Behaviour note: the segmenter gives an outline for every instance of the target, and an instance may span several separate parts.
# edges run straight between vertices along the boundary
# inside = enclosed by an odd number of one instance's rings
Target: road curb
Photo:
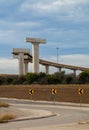
[[[33,120],[46,118],[57,116],[56,112],[55,114],[50,115],[46,116],[36,117],[32,117],[20,118],[19,120],[19,118],[7,121],[10,122],[22,121],[27,120]]]
[[[52,105],[56,105],[67,106],[80,107],[80,103],[76,103],[66,102],[61,102],[47,101],[41,101],[31,100],[23,99],[9,98],[0,98],[1,101],[7,101],[8,99],[8,102],[13,103],[20,103],[18,102],[22,103],[27,104],[25,103],[35,104],[35,105],[39,103],[41,105],[49,105],[47,104]],[[85,104],[81,103],[81,106],[84,107],[89,107],[89,104]],[[13,101],[12,102],[12,100],[13,100]]]

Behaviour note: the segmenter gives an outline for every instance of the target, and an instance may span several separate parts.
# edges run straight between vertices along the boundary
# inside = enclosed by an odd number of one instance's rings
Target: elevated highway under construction
[[[46,42],[46,40],[45,39],[35,38],[28,38],[28,36],[25,40],[26,42],[30,42],[32,45],[32,54],[31,56],[30,51],[29,49],[15,48],[14,48],[12,53],[14,58],[17,58],[19,61],[19,74],[21,75],[25,75],[28,71],[28,63],[30,62],[32,63],[33,71],[31,72],[35,73],[39,73],[39,64],[43,65],[44,67],[45,65],[45,73],[48,74],[49,74],[49,68],[50,66],[58,68],[58,69],[60,73],[62,68],[69,69],[74,71],[74,75],[76,75],[76,70],[85,71],[85,70],[89,70],[89,68],[75,66],[62,64],[56,63],[50,61],[42,60],[44,59],[39,59],[39,44],[45,44]]]
[[[17,49],[13,49],[13,54],[14,58],[18,58],[19,60],[19,66],[20,74],[26,74],[28,71],[28,65],[29,61],[31,64],[33,62],[32,58],[33,59],[32,55],[31,55],[29,50],[27,49],[15,48]],[[44,67],[45,65],[45,73],[48,74],[49,74],[49,67],[52,67],[50,66],[55,67],[59,69],[59,71],[60,73],[62,68],[63,70],[63,68],[73,70],[75,75],[76,75],[76,71],[79,70],[80,71],[84,71],[89,70],[89,68],[82,67],[69,65],[57,63],[54,62],[41,59],[39,59],[39,64],[43,65]],[[20,53],[24,53],[23,54],[22,58],[20,57]]]

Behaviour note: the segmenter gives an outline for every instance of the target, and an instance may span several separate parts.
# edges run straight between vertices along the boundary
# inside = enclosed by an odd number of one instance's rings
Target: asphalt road
[[[44,102],[44,104],[32,102],[33,103],[29,102],[25,102],[25,101],[23,102],[19,100],[19,103],[18,101],[14,101],[14,103],[12,100],[14,107],[19,108],[33,109],[40,110],[44,110],[51,111],[57,113],[57,115],[52,117],[39,119],[29,120],[20,121],[16,122],[11,122],[0,124],[0,130],[10,130],[12,129],[19,130],[19,128],[28,128],[44,126],[55,125],[64,125],[72,123],[77,123],[82,122],[88,120],[89,120],[89,107],[77,106],[70,106],[54,104],[47,104],[49,103],[45,104]]]

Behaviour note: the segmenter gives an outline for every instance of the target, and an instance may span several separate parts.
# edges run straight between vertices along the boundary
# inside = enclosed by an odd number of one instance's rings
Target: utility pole
[[[59,47],[56,47],[57,51],[57,65],[59,62]],[[59,69],[58,68],[58,70],[59,70]]]

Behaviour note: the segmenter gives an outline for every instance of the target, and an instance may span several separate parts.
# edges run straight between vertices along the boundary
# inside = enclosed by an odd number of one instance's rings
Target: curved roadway
[[[66,105],[54,104],[47,104],[49,103],[45,104],[46,103],[42,104],[38,102],[34,103],[36,102],[31,102],[27,101],[29,102],[21,101],[17,102],[19,101],[14,101],[13,104],[14,107],[17,108],[36,109],[34,110],[44,110],[51,111],[57,113],[57,115],[52,117],[47,118],[43,118],[31,120],[26,120],[13,122],[3,123],[5,124],[0,124],[0,130],[9,130],[13,129],[14,130],[18,130],[17,128],[30,128],[43,126],[62,125],[73,123],[77,123],[82,122],[88,120],[89,120],[89,107],[83,107]],[[20,129],[22,130],[24,129]]]

